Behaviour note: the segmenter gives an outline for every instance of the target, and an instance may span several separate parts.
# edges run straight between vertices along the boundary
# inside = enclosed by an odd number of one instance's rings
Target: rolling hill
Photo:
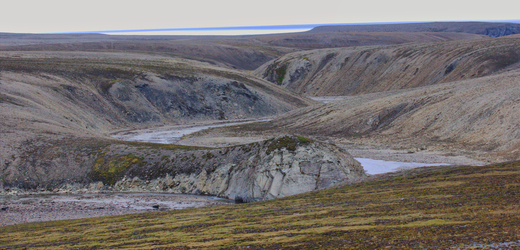
[[[0,227],[0,248],[28,248],[37,249],[60,248],[107,248],[130,249],[165,248],[189,249],[193,248],[216,249],[358,249],[402,248],[406,249],[423,248],[446,249],[513,249],[518,248],[519,223],[518,188],[520,175],[518,162],[476,167],[470,166],[416,169],[391,176],[373,178],[361,183],[262,202],[205,208],[72,220],[25,224]]]
[[[84,176],[95,163],[96,158],[117,150],[109,146],[122,144],[107,135],[113,130],[179,124],[190,124],[200,122],[251,119],[275,115],[316,103],[270,83],[238,71],[189,60],[139,54],[116,53],[68,52],[1,52],[0,57],[0,127],[2,139],[0,145],[0,181],[14,185],[48,185],[50,181],[65,181],[70,177]],[[144,144],[135,146],[133,150],[138,151],[156,150],[156,146]],[[154,160],[162,161],[160,157]]]
[[[112,52],[133,52],[158,54],[164,56],[181,57],[210,63],[221,66],[240,69],[253,70],[270,60],[277,58],[285,54],[301,50],[370,45],[387,45],[416,42],[433,42],[466,39],[477,39],[487,37],[483,35],[460,33],[406,33],[400,32],[364,33],[326,32],[321,33],[304,32],[284,34],[245,36],[124,36],[95,34],[73,34],[51,35],[21,34],[0,34],[0,49],[5,51],[73,51]]]
[[[462,33],[479,34],[494,37],[506,36],[520,33],[520,24],[516,23],[498,22],[428,22],[426,23],[414,23],[392,24],[382,24],[350,25],[340,25],[322,26],[314,28],[309,32],[318,32],[316,33],[325,32],[449,32]]]
[[[284,114],[269,122],[240,126],[245,131],[257,131],[264,134],[282,133],[289,131],[305,135],[328,138],[351,144],[401,149],[420,148],[483,159],[494,162],[520,159],[519,149],[520,143],[517,129],[520,124],[518,109],[518,83],[520,79],[520,69],[510,71],[474,79],[470,79],[407,89],[359,95],[348,97],[343,100],[296,110]],[[226,128],[232,130],[237,128]]]
[[[278,84],[303,95],[318,96],[331,96],[352,95],[419,87],[467,79],[473,79],[496,73],[500,71],[519,67],[520,57],[520,44],[515,36],[491,39],[449,41],[434,43],[408,44],[389,46],[373,46],[314,50],[291,53],[262,65],[253,74]]]

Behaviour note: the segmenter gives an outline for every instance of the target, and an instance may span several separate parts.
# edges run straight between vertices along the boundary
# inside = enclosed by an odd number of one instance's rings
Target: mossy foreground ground
[[[339,248],[380,249],[387,247],[391,249],[418,249],[473,248],[476,243],[486,245],[505,242],[518,242],[520,235],[520,162],[487,166],[471,167],[443,167],[418,169],[339,188],[310,193],[264,202],[195,209],[98,218],[15,225],[0,228],[0,248],[11,249],[35,248],[52,249],[78,249],[123,248],[152,249],[229,248],[235,249],[292,248],[335,249]],[[510,244],[507,248],[516,248],[516,244]]]

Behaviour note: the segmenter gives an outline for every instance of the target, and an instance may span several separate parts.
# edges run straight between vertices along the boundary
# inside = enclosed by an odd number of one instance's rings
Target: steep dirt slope
[[[45,175],[52,169],[57,174],[76,169],[95,160],[94,155],[101,153],[101,149],[112,143],[105,135],[114,129],[144,127],[232,119],[249,119],[276,115],[300,107],[307,106],[316,102],[298,96],[291,92],[260,79],[255,78],[240,72],[193,61],[146,55],[114,53],[54,52],[1,52],[0,64],[0,179],[10,176],[21,181],[24,176]],[[146,148],[142,150],[152,150],[153,146]]]
[[[54,102],[63,102],[61,106],[67,109],[73,109],[72,105],[76,106],[73,113],[87,112],[96,117],[102,117],[118,124],[176,122],[188,120],[231,119],[261,117],[276,114],[307,105],[313,102],[267,82],[237,71],[217,67],[194,61],[156,56],[116,53],[50,52],[4,52],[0,63],[2,86],[2,93],[8,98],[25,105],[30,101],[45,105]],[[38,95],[47,95],[48,101]],[[91,125],[104,123],[95,121]]]
[[[439,41],[484,38],[480,35],[457,33],[343,33],[339,32],[323,33],[295,33],[271,35],[245,36],[121,36],[94,34],[62,35],[1,34],[0,35],[0,50],[50,51],[118,51],[154,53],[163,55],[176,56],[208,62],[222,66],[249,70],[253,70],[268,61],[289,53],[304,49],[309,49],[371,45],[385,45],[415,42],[434,42]]]
[[[503,38],[444,42],[434,43],[412,44],[389,46],[326,49],[298,52],[289,54],[265,64],[257,69],[253,74],[283,86],[298,93],[312,96],[351,95],[419,87],[465,79],[471,79],[489,75],[508,68],[520,62],[520,39],[512,36]]]
[[[411,89],[353,96],[345,100],[299,109],[285,114],[270,122],[258,125],[253,124],[241,126],[243,130],[260,131],[265,134],[287,131],[314,136],[325,136],[331,138],[343,138],[344,142],[365,145],[372,145],[390,148],[420,148],[481,157],[493,161],[520,159],[520,139],[519,135],[520,119],[520,90],[518,86],[520,79],[520,68],[512,71],[474,79],[464,80]]]

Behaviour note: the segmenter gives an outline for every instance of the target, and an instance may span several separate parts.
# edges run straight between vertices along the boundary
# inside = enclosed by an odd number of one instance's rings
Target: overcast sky
[[[169,1],[161,0],[131,1],[100,0],[0,0],[1,5],[0,20],[0,32],[35,33],[93,31],[151,29],[241,26],[279,25],[296,24],[370,23],[391,22],[503,20],[520,20],[520,0],[471,1],[445,0],[426,1],[414,0],[374,0],[340,1],[324,0],[304,1],[262,0],[254,1],[240,0],[198,0]],[[225,34],[266,33],[259,31],[227,31]],[[183,34],[224,34],[223,32],[202,32],[183,32]],[[182,34],[165,32],[164,34]],[[158,34],[156,33],[140,33],[144,34]]]

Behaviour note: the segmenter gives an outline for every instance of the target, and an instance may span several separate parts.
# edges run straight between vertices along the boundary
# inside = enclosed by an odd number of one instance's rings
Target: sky
[[[144,1],[94,0],[0,0],[2,8],[0,12],[0,32],[25,33],[97,32],[110,33],[109,31],[170,29],[210,27],[230,27],[317,24],[376,23],[443,21],[475,21],[520,20],[520,1],[514,0],[474,1],[446,0],[425,1],[417,0],[376,0],[338,1],[326,0],[304,1],[262,0],[254,1],[240,0],[199,0],[183,1],[149,0]],[[134,32],[118,33],[125,34],[156,35],[160,34],[221,35],[256,34],[297,31],[304,29],[288,29],[278,30],[266,29],[246,30],[242,29],[231,30],[175,31]]]

